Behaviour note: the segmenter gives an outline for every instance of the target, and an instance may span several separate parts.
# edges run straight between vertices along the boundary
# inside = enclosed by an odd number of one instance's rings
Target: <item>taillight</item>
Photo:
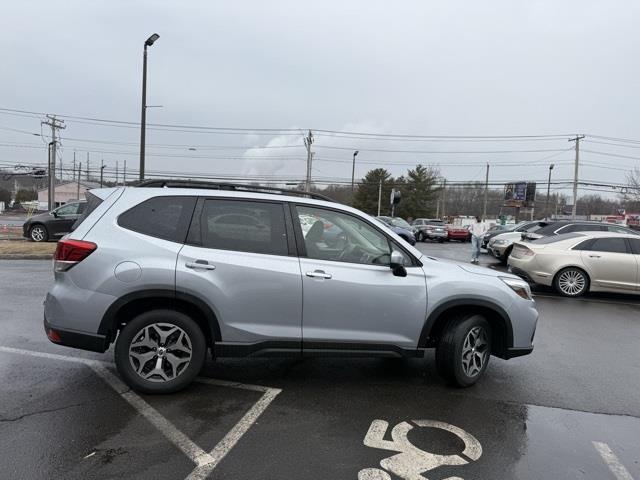
[[[97,245],[92,242],[77,240],[63,239],[58,242],[54,258],[54,270],[57,272],[62,272],[66,271],[89,256],[94,251],[97,249]]]
[[[513,249],[511,255],[515,258],[520,258],[534,256],[535,252],[527,247],[522,245],[516,245]]]

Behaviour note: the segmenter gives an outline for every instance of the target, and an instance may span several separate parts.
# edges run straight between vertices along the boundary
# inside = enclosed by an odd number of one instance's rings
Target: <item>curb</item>
[[[0,260],[50,260],[53,258],[53,254],[0,254]]]

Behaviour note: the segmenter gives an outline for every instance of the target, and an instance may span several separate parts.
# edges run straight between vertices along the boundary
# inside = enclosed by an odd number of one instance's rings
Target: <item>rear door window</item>
[[[175,242],[183,243],[186,237],[196,201],[196,197],[186,196],[159,196],[147,200],[134,207],[120,215],[117,223],[122,227],[139,233],[158,238]]]
[[[194,217],[188,242],[206,248],[288,256],[288,247],[284,209],[282,203],[261,202],[219,199],[206,199],[204,203],[201,212]]]
[[[605,252],[616,253],[629,253],[628,250],[626,240],[625,238],[597,238],[592,244],[589,249],[591,251]]]

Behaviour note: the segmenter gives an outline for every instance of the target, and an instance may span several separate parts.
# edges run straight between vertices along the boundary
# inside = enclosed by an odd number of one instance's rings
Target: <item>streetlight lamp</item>
[[[548,183],[547,196],[546,198],[545,213],[548,217],[549,215],[549,210],[550,190],[550,184],[552,171],[554,167],[554,166],[553,162],[549,167]]]
[[[157,33],[153,33],[144,43],[143,64],[142,96],[141,117],[140,156],[139,179],[144,181],[145,165],[145,142],[146,120],[146,89],[147,67],[147,48],[152,45],[158,40],[159,36]]]
[[[351,202],[353,206],[354,188],[354,183],[355,167],[355,163],[356,157],[360,151],[356,150],[353,154],[352,174],[351,185]]]

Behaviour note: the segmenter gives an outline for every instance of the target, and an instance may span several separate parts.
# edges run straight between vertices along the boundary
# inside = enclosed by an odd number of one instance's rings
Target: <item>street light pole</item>
[[[352,172],[351,187],[351,203],[353,206],[354,188],[354,183],[355,167],[355,163],[356,157],[360,151],[356,150],[353,154]]]
[[[554,167],[554,164],[550,164],[549,168],[548,183],[547,195],[545,205],[545,214],[548,216],[550,212],[549,211],[550,190],[550,183],[551,179],[552,171]]]
[[[139,180],[144,180],[145,168],[145,145],[146,123],[146,92],[147,70],[147,47],[152,46],[159,37],[159,34],[154,33],[144,42],[143,63],[142,97],[141,114],[140,153]]]

